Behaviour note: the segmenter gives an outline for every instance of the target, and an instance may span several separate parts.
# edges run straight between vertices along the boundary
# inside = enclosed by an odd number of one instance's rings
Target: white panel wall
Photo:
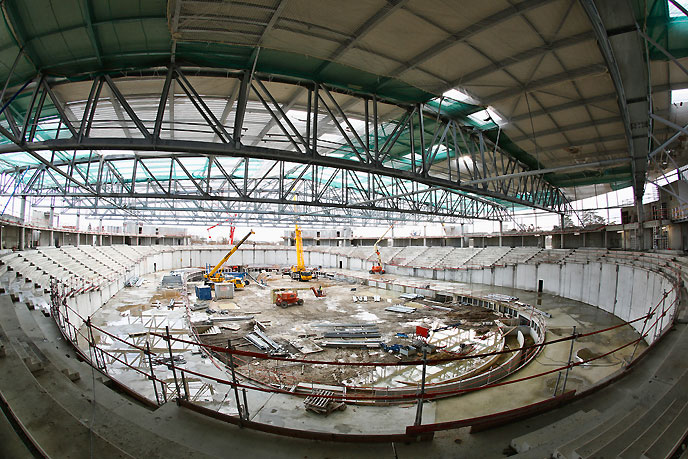
[[[614,315],[617,292],[617,265],[609,264],[604,263],[602,266],[600,278],[600,285],[597,305],[604,310],[613,314]]]

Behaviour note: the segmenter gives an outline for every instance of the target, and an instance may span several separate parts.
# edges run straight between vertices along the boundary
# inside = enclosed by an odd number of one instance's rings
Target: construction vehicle
[[[224,264],[238,249],[251,235],[256,233],[251,229],[248,234],[233,247],[212,270],[211,270],[203,275],[206,280],[206,284],[213,286],[215,283],[230,282],[234,283],[236,289],[242,289],[250,283],[242,276],[232,276],[225,279],[226,273],[221,272],[220,270]]]
[[[301,234],[301,230],[297,224],[295,227],[295,238],[297,258],[297,264],[291,268],[291,277],[293,280],[304,281],[310,281],[313,277],[312,271],[307,271],[305,267],[303,252],[303,244]]]
[[[328,295],[323,291],[322,286],[320,286],[316,289],[315,287],[311,287],[311,289],[314,294],[316,298],[322,298]]]
[[[303,299],[299,298],[296,292],[288,291],[283,292],[276,293],[276,298],[275,303],[277,307],[286,308],[290,306],[297,305],[303,305],[304,302]]]
[[[394,224],[392,224],[379,239],[375,242],[374,247],[375,253],[377,257],[377,262],[373,264],[372,268],[369,271],[370,274],[385,274],[385,271],[382,265],[381,255],[378,247],[378,243],[384,238],[389,231],[393,228]]]

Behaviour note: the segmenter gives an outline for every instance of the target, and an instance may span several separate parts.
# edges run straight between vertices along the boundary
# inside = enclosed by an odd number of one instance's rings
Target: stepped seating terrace
[[[440,260],[438,262],[435,266],[437,268],[462,268],[468,260],[475,256],[483,250],[482,248],[456,248],[450,252]]]
[[[403,248],[388,263],[403,266],[413,266],[413,260],[417,257],[424,253],[429,248],[422,246],[408,246]]]
[[[543,249],[535,247],[514,247],[501,258],[497,260],[496,264],[501,265],[511,265],[521,263],[526,263],[533,257],[540,253]]]
[[[545,249],[535,255],[526,262],[532,264],[547,263],[558,263],[568,256],[572,251],[571,249]]]
[[[424,268],[430,268],[434,267],[446,256],[450,253],[454,251],[454,247],[428,247],[426,251],[422,253],[414,259],[412,261],[415,267]]]
[[[604,249],[575,249],[563,259],[562,262],[577,263],[586,263],[594,261],[599,261],[601,257],[605,256],[609,252]]]
[[[30,310],[24,302],[12,302],[9,295],[0,295],[0,393],[31,438],[50,456],[84,457],[88,452],[82,447],[90,442],[101,457],[153,457],[164,452],[172,457],[200,456],[199,451],[206,447],[187,437],[189,445],[183,445],[156,429],[154,417],[174,409],[174,420],[164,422],[179,423],[195,431],[204,428],[197,416],[184,416],[172,402],[153,412],[132,402],[103,384],[105,377],[89,378],[91,367],[77,360],[67,342],[61,339],[52,319]],[[688,431],[688,373],[682,359],[688,352],[688,327],[679,323],[652,354],[663,358],[646,358],[624,379],[566,407],[529,420],[534,428],[519,427],[523,434],[513,437],[511,445],[520,453],[513,457],[559,457],[563,458],[594,457],[667,457],[675,450]],[[573,259],[620,263],[644,267],[653,262],[660,271],[668,266],[673,257],[665,255],[599,251],[594,254],[584,249]],[[60,267],[38,250],[0,255],[0,272],[10,266],[20,269],[37,267],[29,264],[45,263],[58,268],[73,278],[75,274]],[[430,248],[431,255],[445,254],[438,266],[463,257],[468,258],[488,251],[491,257],[479,257],[488,262],[499,252],[493,248],[445,250]],[[10,283],[28,294],[41,293],[11,276],[0,279],[4,287]],[[543,250],[529,260],[552,258],[559,261],[567,251]],[[515,427],[493,429],[489,441],[493,442]],[[46,426],[60,425],[61,435],[55,435],[55,430]],[[39,266],[36,275],[45,276],[48,271]],[[89,422],[94,409],[99,413],[94,423]],[[679,257],[677,261],[688,266],[688,259]],[[508,251],[501,258],[511,257],[513,251]],[[118,247],[112,247],[113,253],[120,253]]]
[[[466,266],[492,266],[509,251],[512,249],[505,247],[487,247],[466,262]]]

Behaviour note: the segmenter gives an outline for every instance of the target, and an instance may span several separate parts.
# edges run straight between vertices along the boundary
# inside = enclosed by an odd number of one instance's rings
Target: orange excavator
[[[392,224],[385,232],[376,242],[374,245],[375,253],[377,257],[377,262],[374,262],[373,266],[369,271],[370,274],[385,274],[385,271],[382,265],[381,255],[378,247],[378,243],[384,238],[389,231],[393,228],[394,224]]]

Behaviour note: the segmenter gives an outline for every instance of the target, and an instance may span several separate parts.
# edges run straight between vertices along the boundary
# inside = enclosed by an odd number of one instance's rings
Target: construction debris
[[[412,313],[416,311],[416,308],[403,306],[401,305],[394,305],[385,308],[386,311],[401,313],[407,314]]]
[[[308,397],[304,400],[305,409],[315,413],[328,415],[333,411],[346,409],[346,404],[333,398],[329,398],[335,396],[334,392],[326,390],[315,390],[312,395]]]
[[[486,295],[487,300],[488,299],[505,302],[509,302],[518,300],[518,297],[516,297],[508,295],[495,293],[493,293]]]
[[[272,355],[288,355],[287,350],[281,345],[277,343],[265,334],[260,328],[256,326],[253,332],[248,334],[246,337],[246,339],[260,349],[266,351]]]
[[[323,347],[335,347],[358,348],[365,348],[372,349],[379,348],[381,344],[381,340],[367,340],[363,341],[359,340],[342,340],[338,341],[333,340],[329,341],[324,341],[319,344]]]
[[[399,295],[399,298],[403,300],[412,300],[423,299],[424,297],[423,295],[412,293],[404,293]]]
[[[303,354],[309,354],[313,353],[322,352],[323,348],[319,346],[314,342],[310,339],[306,338],[298,338],[290,341],[290,344],[300,352]]]

